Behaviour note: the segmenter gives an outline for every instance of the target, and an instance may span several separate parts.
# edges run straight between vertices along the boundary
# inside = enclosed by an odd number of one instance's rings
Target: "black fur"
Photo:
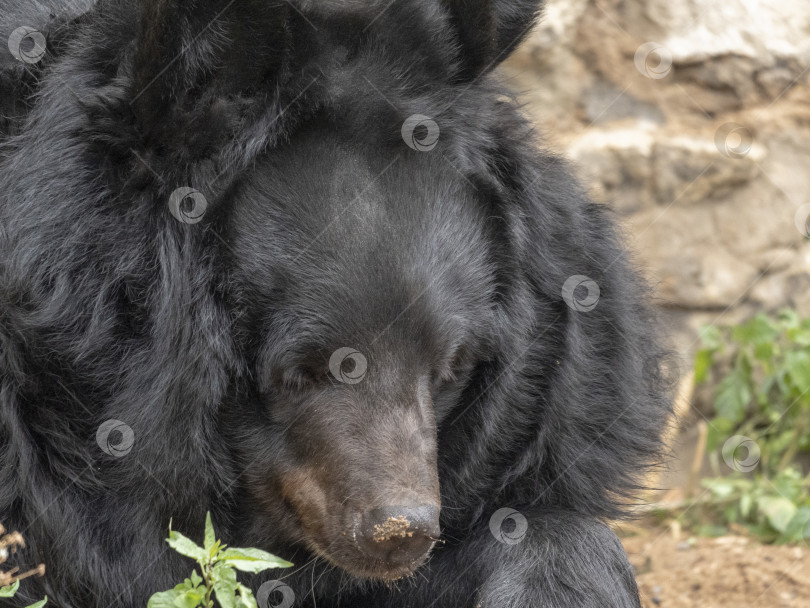
[[[631,267],[607,210],[588,201],[562,161],[533,147],[530,129],[488,74],[529,30],[538,5],[530,0],[265,1],[104,0],[81,16],[67,10],[44,21],[21,0],[12,15],[48,31],[48,55],[36,66],[1,63],[0,250],[0,522],[26,535],[22,563],[46,562],[46,578],[24,581],[17,606],[47,594],[56,607],[144,606],[151,593],[169,588],[189,573],[191,564],[166,549],[167,523],[199,540],[207,509],[228,544],[263,547],[297,563],[294,573],[275,571],[250,582],[286,577],[299,606],[600,607],[640,606],[632,574],[619,542],[602,522],[626,515],[646,469],[656,462],[669,405],[660,349],[642,282]],[[313,556],[324,547],[301,532],[301,508],[282,496],[292,466],[338,467],[331,489],[379,498],[388,492],[393,447],[367,453],[381,429],[396,435],[410,409],[410,383],[428,382],[431,405],[418,432],[440,481],[442,541],[414,577],[390,584],[356,576]],[[357,388],[318,383],[328,353],[347,344],[369,355],[368,379]],[[109,456],[95,443],[98,426],[110,419],[124,420],[134,433],[133,451],[121,459]],[[412,114],[428,115],[441,129],[437,147],[424,153],[404,145],[400,126]],[[204,193],[208,206],[199,224],[178,222],[166,205],[173,190],[187,185]],[[492,514],[505,507],[516,509],[529,523],[523,542],[504,545],[489,530]],[[563,299],[563,286],[572,275],[587,275],[601,288],[596,308],[576,311]]]

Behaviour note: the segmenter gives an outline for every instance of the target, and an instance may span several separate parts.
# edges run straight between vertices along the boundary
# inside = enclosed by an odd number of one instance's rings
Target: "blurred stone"
[[[787,269],[797,261],[799,254],[794,248],[786,247],[774,247],[763,251],[751,253],[747,256],[748,261],[758,268],[761,273],[776,273]]]
[[[743,102],[752,98],[758,90],[753,76],[761,64],[749,57],[743,57],[732,55],[725,55],[717,57],[710,57],[703,61],[676,66],[676,72],[679,80],[688,80],[693,81],[703,89],[713,94],[720,107],[732,106],[742,107]]]
[[[722,154],[715,144],[713,132],[702,138],[662,136],[658,138],[652,152],[653,158],[653,190],[656,201],[665,205],[674,203],[687,204],[702,202],[712,198],[718,198],[727,194],[733,189],[749,182],[757,174],[757,162],[761,160],[763,155],[761,148],[752,148],[749,153],[741,158],[731,158]]]
[[[647,121],[652,123],[661,124],[665,123],[665,117],[659,108],[651,103],[637,98],[628,92],[617,89],[610,83],[603,80],[598,80],[583,92],[583,103],[586,117],[592,125],[599,125],[624,119],[630,119]]]
[[[572,43],[578,20],[588,4],[588,0],[567,0],[565,1],[555,1],[547,2],[544,8],[543,17],[524,48],[533,52],[538,49],[546,49]]]
[[[671,305],[695,308],[721,308],[735,305],[742,296],[742,289],[751,284],[757,272],[754,267],[739,260],[727,252],[710,247],[706,247],[701,250],[684,256],[680,259],[671,254],[667,260],[661,260],[662,280],[661,297],[670,301]]]
[[[714,206],[714,219],[718,240],[735,255],[747,259],[756,266],[761,266],[758,259],[762,252],[779,247],[787,247],[795,249],[802,241],[801,235],[795,227],[794,218],[795,209],[793,203],[767,181],[763,180],[750,185],[743,193],[735,192],[725,197],[722,203]],[[774,260],[774,262],[784,264],[784,260]]]
[[[797,65],[792,69],[780,66],[778,67],[763,69],[756,74],[756,81],[758,85],[768,99],[776,99],[782,95],[796,84],[796,75],[798,72]]]
[[[505,68],[509,83],[521,91],[530,117],[548,137],[551,148],[567,154],[594,198],[612,206],[626,218],[626,233],[653,287],[684,364],[691,366],[701,323],[737,323],[758,311],[791,306],[810,316],[810,242],[803,240],[793,218],[810,197],[810,1],[725,0],[685,0],[676,4],[668,0],[547,0],[545,17],[532,36]],[[673,68],[656,79],[636,68],[635,53],[650,41],[662,46]]]
[[[786,305],[799,290],[806,291],[810,284],[810,275],[799,273],[781,273],[763,277],[750,291],[750,300],[765,309],[774,310]]]
[[[673,206],[665,210],[655,209],[640,212],[629,219],[630,236],[634,243],[634,248],[645,260],[660,302],[667,306],[698,309],[718,309],[734,305],[741,299],[745,288],[750,285],[757,274],[757,268],[729,252],[719,239],[712,210],[706,207]]]
[[[620,212],[626,214],[635,212],[649,202],[648,190],[651,178],[651,164],[650,160],[653,138],[648,130],[628,128],[620,129],[589,130],[569,144],[568,155],[574,160],[580,179],[594,189],[593,194],[596,199],[611,204]]]
[[[807,35],[810,28],[810,4],[802,0],[784,0],[778,3],[767,0],[726,0],[722,2],[712,2],[708,0],[686,0],[675,3],[668,0],[647,0],[641,3],[645,6],[647,16],[667,34],[660,42],[671,51],[676,63],[692,63],[705,61],[711,57],[732,55],[751,58],[764,65],[772,64],[779,58],[797,56],[810,57],[810,39]]]

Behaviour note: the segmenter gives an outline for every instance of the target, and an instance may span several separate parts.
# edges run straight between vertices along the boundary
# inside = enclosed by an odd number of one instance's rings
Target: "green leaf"
[[[722,331],[716,325],[708,325],[703,327],[699,330],[699,334],[703,347],[706,349],[716,350],[722,346],[723,342],[723,338]]]
[[[779,318],[782,326],[788,329],[792,329],[796,328],[800,326],[801,322],[800,318],[796,310],[786,308],[779,312]]]
[[[717,414],[721,417],[729,419],[735,422],[739,422],[743,419],[748,405],[751,399],[751,392],[748,386],[746,374],[741,367],[737,367],[722,380],[718,386],[715,403]]]
[[[19,587],[19,581],[15,581],[12,585],[0,588],[0,598],[14,597]]]
[[[44,599],[33,604],[28,606],[27,608],[41,608],[45,606],[47,602],[47,595]]]
[[[205,586],[193,585],[191,579],[185,579],[184,583],[177,584],[174,589],[154,594],[150,599],[146,608],[196,608],[203,605],[206,591]],[[194,577],[196,571],[191,575]],[[195,578],[199,578],[198,574]]]
[[[230,582],[235,585],[237,581],[236,572],[233,567],[226,562],[222,561],[218,561],[211,570],[211,577],[214,582]]]
[[[805,486],[802,473],[798,469],[793,466],[788,466],[779,473],[772,483],[778,494],[794,502],[799,501],[805,489]]]
[[[776,388],[776,376],[769,375],[764,378],[757,389],[757,399],[760,406],[770,407],[771,393]]]
[[[810,346],[810,329],[803,328],[794,331],[791,336],[792,340],[797,344],[804,346]]]
[[[251,590],[244,585],[240,584],[238,585],[239,597],[239,601],[236,608],[258,608],[256,600]]]
[[[226,546],[222,544],[218,539],[210,549],[208,555],[209,553],[209,561],[215,561],[219,552]]]
[[[716,496],[719,498],[725,498],[731,496],[734,491],[734,486],[731,482],[721,478],[716,478],[714,479],[705,479],[702,481],[702,485],[711,491]]]
[[[189,557],[201,563],[206,563],[208,560],[208,554],[204,549],[180,533],[175,531],[170,530],[169,537],[166,542],[176,551],[182,555]]]
[[[186,578],[183,582],[175,586],[174,589],[176,591],[184,591],[191,590],[195,589],[197,585],[194,584],[190,578]]]
[[[216,538],[212,522],[210,511],[206,515],[205,530],[204,543],[204,547],[210,558],[212,558],[216,554],[211,552],[216,542]]]
[[[172,590],[157,593],[151,596],[147,604],[147,608],[176,608],[175,599],[181,596],[185,593],[185,590],[180,590],[174,589]]]
[[[776,346],[773,342],[767,342],[765,343],[760,343],[755,345],[754,350],[754,357],[760,361],[770,362],[775,358]]]
[[[723,511],[723,516],[726,522],[730,523],[734,523],[738,521],[739,517],[739,511],[737,505],[731,504],[726,507]]]
[[[758,509],[767,519],[772,528],[780,532],[784,533],[788,525],[797,512],[797,506],[789,500],[783,497],[778,497],[766,496],[760,498],[758,502]]]
[[[233,582],[229,581],[216,581],[213,586],[217,601],[221,606],[223,608],[236,608],[236,599],[235,595],[238,585],[235,580]]]
[[[713,361],[713,350],[707,349],[702,349],[697,352],[695,363],[695,383],[702,383],[706,381],[708,377],[708,373],[711,368]]]
[[[767,543],[773,542],[779,537],[778,533],[774,531],[772,527],[764,523],[762,524],[756,524],[747,526],[749,533],[757,538],[760,542]]]
[[[293,564],[264,551],[252,548],[228,548],[221,553],[219,559],[224,561],[235,568],[245,572],[258,573],[271,568],[284,568],[293,566]]]
[[[786,354],[785,365],[789,373],[792,384],[802,393],[810,392],[810,353],[803,351],[791,351]]]
[[[194,570],[191,575],[190,580],[191,585],[196,588],[197,587],[201,585],[203,581],[203,578],[198,574],[196,570]]]
[[[195,608],[204,605],[205,591],[205,587],[200,587],[196,589],[184,591],[174,598],[173,605],[177,608]]]
[[[799,508],[789,523],[779,540],[781,542],[798,542],[810,538],[810,506],[804,506]]]
[[[740,500],[739,507],[741,516],[745,519],[747,519],[751,512],[752,502],[752,498],[750,494],[744,494]]]
[[[733,335],[736,340],[744,344],[762,344],[772,342],[779,336],[779,332],[774,328],[768,318],[762,314],[758,314],[755,318],[748,322],[738,326],[733,329]]]
[[[223,608],[236,608],[236,603],[235,593],[238,587],[236,572],[233,567],[223,561],[219,561],[211,570],[211,577],[214,583],[213,586],[218,601]]]
[[[236,608],[237,604],[235,594],[236,586],[232,586],[226,583],[215,583],[213,587],[216,598],[221,607],[222,608]]]

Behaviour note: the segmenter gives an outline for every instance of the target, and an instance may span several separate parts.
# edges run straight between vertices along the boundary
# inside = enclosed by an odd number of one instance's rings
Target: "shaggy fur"
[[[562,161],[533,147],[529,128],[488,74],[529,30],[539,3],[530,0],[258,1],[104,0],[77,17],[74,2],[43,15],[21,0],[13,18],[48,33],[48,55],[39,65],[1,64],[0,243],[0,522],[23,532],[28,542],[21,564],[47,563],[45,579],[25,581],[16,607],[47,594],[56,608],[143,607],[151,593],[171,587],[190,572],[191,563],[166,549],[167,524],[199,540],[208,509],[225,543],[264,548],[293,561],[297,568],[256,577],[250,586],[280,577],[296,594],[296,606],[630,608],[641,604],[622,546],[603,521],[626,515],[646,468],[655,463],[669,406],[660,349],[642,285],[621,245],[607,210],[588,201]],[[428,503],[440,494],[442,540],[413,577],[392,583],[382,564],[363,564],[352,545],[339,539],[350,511],[377,505],[404,488]],[[342,384],[327,376],[330,352],[351,345],[368,358],[368,376],[359,384]],[[441,130],[435,149],[417,152],[404,144],[400,127],[414,113],[432,118]],[[175,188],[189,186],[203,193],[208,204],[199,223],[178,222],[166,204]],[[102,422],[123,420],[135,434],[131,452],[116,459],[100,449],[95,436]],[[504,506],[517,510],[529,524],[521,543],[500,543],[490,529],[490,517]],[[563,286],[572,275],[587,275],[600,286],[600,298],[593,310],[574,310],[563,296]]]

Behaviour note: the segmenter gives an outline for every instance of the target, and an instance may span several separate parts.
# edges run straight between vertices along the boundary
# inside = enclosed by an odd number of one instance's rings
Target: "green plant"
[[[709,490],[709,499],[703,502],[704,510],[709,512],[711,521],[722,523],[703,524],[698,527],[698,533],[705,535],[723,534],[727,531],[726,524],[735,524],[743,526],[752,534],[763,541],[780,543],[797,542],[810,537],[810,498],[807,483],[795,467],[789,467],[770,480],[759,474],[751,477],[736,475],[703,480],[703,485]]]
[[[196,561],[200,569],[200,573],[195,569],[188,578],[173,589],[155,594],[150,598],[147,608],[214,608],[214,596],[218,604],[223,608],[259,608],[251,590],[237,581],[236,570],[252,573],[257,573],[273,568],[285,568],[294,565],[267,552],[251,548],[227,548],[216,537],[209,512],[206,517],[204,543],[202,547],[181,534],[170,529],[167,543],[177,552]]]
[[[707,445],[712,450],[734,433],[751,437],[759,446],[762,471],[771,475],[789,466],[799,451],[810,449],[810,319],[801,320],[795,311],[785,310],[774,318],[760,314],[745,323],[731,327],[707,326],[701,333],[703,348],[698,352],[695,367],[695,382],[706,382],[719,372],[722,376],[714,391],[716,417],[712,420]]]
[[[804,475],[796,461],[796,456],[810,448],[810,319],[801,319],[795,311],[785,310],[774,316],[759,315],[740,325],[728,327],[708,326],[701,331],[702,348],[697,354],[695,366],[696,382],[713,382],[715,417],[710,421],[707,442],[714,470],[725,475],[702,481],[708,492],[708,498],[697,502],[697,513],[708,514],[715,523],[701,526],[703,532],[723,532],[725,524],[740,524],[765,541],[790,542],[810,537],[810,477]],[[722,469],[720,455],[729,467]]]
[[[14,597],[19,587],[19,579],[12,584],[8,586],[0,587],[0,598],[9,598]],[[28,606],[27,608],[41,608],[45,606],[47,602],[47,596],[44,599],[33,604]]]

